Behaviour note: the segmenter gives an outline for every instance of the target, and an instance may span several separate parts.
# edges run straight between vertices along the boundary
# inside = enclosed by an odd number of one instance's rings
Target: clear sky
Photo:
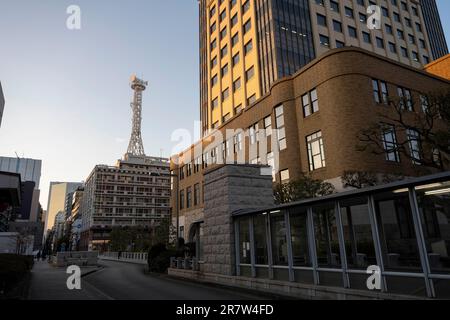
[[[143,98],[143,138],[146,154],[158,156],[169,156],[176,142],[171,142],[171,135],[177,128],[184,128],[194,131],[194,121],[199,120],[198,51],[198,5],[195,0],[0,0],[0,75],[6,102],[2,126],[0,130],[0,156],[21,156],[43,160],[41,183],[41,202],[46,210],[49,181],[83,181],[96,164],[114,164],[126,151],[131,130],[131,113],[130,104],[132,92],[129,86],[129,77],[133,72],[149,81],[150,85]],[[71,3],[81,7],[82,30],[72,32],[66,28],[66,9]],[[442,18],[450,13],[450,0],[438,0]],[[450,40],[450,21],[443,19],[447,40]]]

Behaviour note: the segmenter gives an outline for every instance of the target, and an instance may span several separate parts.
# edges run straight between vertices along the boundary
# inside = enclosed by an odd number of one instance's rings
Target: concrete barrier
[[[59,267],[64,267],[69,265],[88,266],[96,266],[98,263],[98,251],[73,251],[71,252],[59,252],[54,256],[52,258],[52,262],[54,266]]]

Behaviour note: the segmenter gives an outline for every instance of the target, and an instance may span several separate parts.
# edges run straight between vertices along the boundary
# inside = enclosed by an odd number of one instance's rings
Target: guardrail
[[[100,259],[104,260],[121,261],[125,262],[143,264],[147,264],[147,261],[148,253],[138,252],[104,252],[99,255]]]
[[[170,268],[179,269],[198,271],[200,270],[199,265],[199,261],[195,258],[179,258],[171,257],[170,260]]]

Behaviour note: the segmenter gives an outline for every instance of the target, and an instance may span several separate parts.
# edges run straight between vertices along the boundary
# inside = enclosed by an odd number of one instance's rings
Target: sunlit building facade
[[[378,1],[356,0],[339,1],[331,0],[200,0],[200,86],[202,131],[204,135],[210,130],[218,127],[240,113],[244,109],[269,92],[271,86],[275,81],[293,74],[312,60],[331,49],[347,46],[359,47],[411,66],[419,68],[431,61],[433,56],[420,2],[414,0],[404,1]],[[377,30],[369,29],[367,22],[371,15],[367,13],[367,6],[374,4],[380,5],[381,24]]]

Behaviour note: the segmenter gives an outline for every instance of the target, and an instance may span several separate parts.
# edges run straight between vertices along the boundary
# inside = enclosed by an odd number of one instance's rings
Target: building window
[[[211,64],[211,68],[214,68],[217,64],[217,56],[216,56],[212,59]]]
[[[287,148],[286,135],[285,129],[284,114],[284,110],[283,105],[281,105],[275,108],[276,125],[279,149],[280,151],[285,149]]]
[[[349,18],[353,18],[352,19],[354,18],[354,14],[353,9],[349,8],[350,7],[345,7],[345,16]]]
[[[253,48],[253,44],[251,39],[244,47],[244,54],[247,55]]]
[[[220,39],[222,40],[226,37],[227,33],[227,28],[225,27],[221,30],[220,35]]]
[[[406,103],[406,110],[411,111],[413,111],[413,106],[411,92],[409,89],[401,88],[403,87],[398,87],[397,89],[398,95],[400,99],[400,106],[403,110],[405,107],[405,101]]]
[[[179,203],[180,210],[184,209],[184,200],[185,202],[184,194],[184,190],[181,190],[180,193],[180,205]]]
[[[272,120],[271,116],[267,116],[269,117],[264,118],[264,122],[265,134],[266,136],[270,136],[272,133]]]
[[[224,9],[221,13],[219,18],[220,20],[221,23],[226,17],[226,9]]]
[[[217,7],[213,6],[210,11],[210,18],[214,16],[216,12],[216,8]]]
[[[186,208],[190,208],[192,205],[192,189],[193,188],[189,187],[187,189],[187,197]]]
[[[327,27],[327,23],[326,16],[319,14],[317,14],[317,21],[318,25]]]
[[[249,19],[244,25],[244,34],[246,34],[251,28],[251,20]]]
[[[236,79],[233,83],[233,91],[235,92],[241,88],[241,78]]]
[[[210,30],[211,35],[216,29],[216,22],[215,22],[211,25]]]
[[[421,108],[423,112],[423,113],[427,113],[429,110],[429,100],[427,96],[423,95],[421,95],[420,98],[421,104]]]
[[[348,30],[349,36],[353,38],[357,38],[357,32],[356,28],[352,27],[353,26],[348,26]]]
[[[335,1],[331,0],[330,3],[330,7],[332,11],[338,12],[340,11],[339,8],[339,3]]]
[[[342,23],[338,21],[334,20],[333,21],[333,27],[334,31],[342,33]]]
[[[215,38],[211,43],[211,51],[215,49],[217,46],[217,41]]]
[[[420,137],[419,132],[413,129],[407,129],[406,131],[410,152],[410,156],[412,160],[413,164],[420,165],[421,163],[421,150]]]
[[[253,78],[254,74],[254,68],[253,66],[247,70],[246,73],[246,81],[248,81]]]
[[[200,204],[200,184],[198,183],[194,185],[194,206],[196,206]]]
[[[230,113],[228,112],[227,114],[223,116],[223,122],[227,122],[231,117]]]
[[[341,41],[337,40],[336,41],[336,48],[341,48],[345,46],[345,43]]]
[[[237,133],[234,137],[234,152],[237,153],[241,151],[242,149],[242,133]]]
[[[389,48],[392,53],[397,53],[396,45],[394,43],[390,42],[389,43]]]
[[[359,13],[359,18],[360,22],[365,23],[367,23],[367,15],[362,13]]]
[[[302,97],[302,102],[304,117],[306,117],[314,113],[319,111],[319,106],[318,101],[317,90],[315,89],[308,93],[303,96]]]
[[[396,135],[394,126],[392,125],[385,124],[383,125],[382,134],[382,139],[383,145],[385,152],[386,160],[389,161],[396,162],[400,162],[399,154],[398,151]]]
[[[238,17],[236,13],[232,18],[231,21],[231,28],[233,28],[238,22]]]
[[[250,144],[254,144],[258,141],[258,137],[259,127],[257,122],[256,124],[252,125],[249,129],[249,134]]]
[[[242,110],[242,104],[240,104],[234,108],[235,115],[240,113]]]
[[[379,48],[384,49],[384,40],[382,38],[378,37],[376,37],[376,41],[378,49]]]
[[[217,106],[218,108],[218,98],[216,97],[211,103],[211,109],[214,110]]]
[[[367,43],[371,43],[371,39],[370,34],[366,32],[362,32],[364,42]]]
[[[247,0],[242,6],[242,11],[244,15],[250,8],[250,0]]]
[[[216,76],[215,74],[211,80],[211,86],[214,87],[218,82],[218,78],[217,73]]]
[[[232,60],[233,66],[237,65],[239,63],[240,59],[240,54],[238,53],[234,55]]]
[[[256,101],[256,94],[254,94],[250,96],[247,100],[247,104],[248,106],[252,104]]]
[[[232,42],[232,47],[233,47],[238,43],[239,39],[239,34],[237,33],[232,37],[231,44]]]
[[[221,72],[221,76],[223,77],[228,74],[228,64],[226,64],[222,67]]]
[[[323,141],[321,131],[320,131],[306,137],[306,142],[307,140],[307,145],[310,171],[312,171],[325,167],[325,159]]]
[[[388,104],[389,100],[388,90],[387,88],[387,84],[385,81],[381,81],[376,79],[372,79],[373,89],[374,99],[376,103],[381,103]]]
[[[289,176],[289,170],[287,169],[280,171],[280,179],[281,183],[285,183],[289,182],[290,177]]]
[[[276,176],[275,163],[274,154],[275,153],[271,152],[267,154],[267,166],[268,164],[271,168],[272,172],[272,177],[273,181],[276,181]]]
[[[229,95],[229,88],[226,88],[222,93],[222,101],[224,101],[228,99]]]
[[[385,24],[385,27],[386,33],[392,35],[393,33],[393,29],[391,25],[387,24]]]
[[[320,44],[323,46],[329,47],[330,44],[329,37],[321,34],[319,36]]]
[[[221,50],[221,58],[223,58],[227,55],[228,51],[228,47],[226,44]]]

